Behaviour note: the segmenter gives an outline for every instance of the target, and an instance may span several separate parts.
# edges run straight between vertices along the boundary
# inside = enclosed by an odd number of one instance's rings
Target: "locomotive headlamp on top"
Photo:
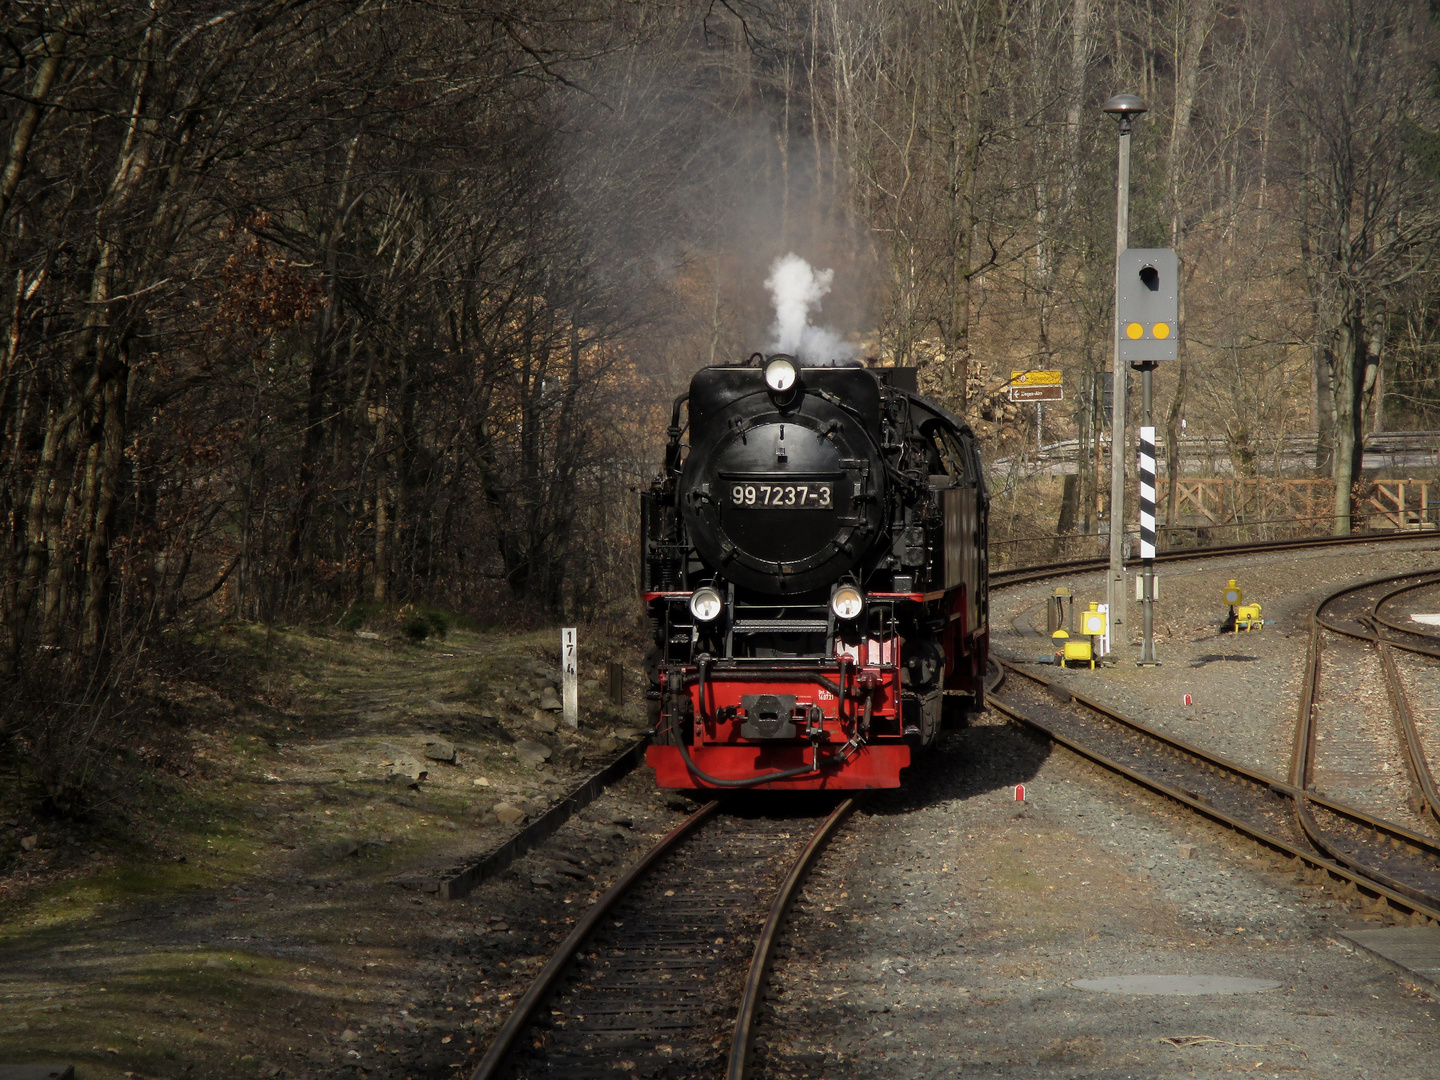
[[[832,595],[831,604],[832,610],[838,618],[846,620],[853,620],[861,614],[864,602],[863,595],[859,589],[852,585],[841,585]]]
[[[692,595],[690,601],[690,610],[692,614],[698,621],[707,622],[713,621],[721,612],[724,605],[720,593],[712,587],[705,586],[696,590]]]
[[[794,361],[785,357],[776,357],[767,364],[764,370],[764,376],[766,384],[772,392],[778,395],[786,394],[791,391],[797,380],[797,370]]]

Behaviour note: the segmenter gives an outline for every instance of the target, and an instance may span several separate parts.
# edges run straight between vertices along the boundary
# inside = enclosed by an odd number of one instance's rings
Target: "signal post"
[[[1128,249],[1118,258],[1117,287],[1118,358],[1142,372],[1142,414],[1139,443],[1140,523],[1140,554],[1142,562],[1142,648],[1138,665],[1156,665],[1153,636],[1153,611],[1155,596],[1154,562],[1156,553],[1156,481],[1155,432],[1152,415],[1152,374],[1159,361],[1177,359],[1178,279],[1178,259],[1173,249]]]
[[[1102,105],[1102,111],[1117,117],[1119,136],[1115,295],[1115,359],[1113,367],[1112,468],[1110,528],[1110,569],[1106,583],[1113,645],[1128,648],[1125,576],[1123,567],[1125,386],[1124,364],[1128,363],[1142,373],[1142,413],[1139,454],[1143,629],[1140,665],[1156,665],[1153,638],[1156,476],[1152,406],[1152,374],[1157,362],[1177,358],[1178,260],[1173,249],[1128,249],[1130,139],[1134,120],[1149,110],[1145,100],[1133,94],[1115,94]]]

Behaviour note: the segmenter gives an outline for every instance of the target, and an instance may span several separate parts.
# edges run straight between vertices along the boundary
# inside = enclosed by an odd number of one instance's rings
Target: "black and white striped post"
[[[1140,552],[1142,567],[1142,647],[1139,665],[1150,665],[1158,663],[1155,657],[1153,636],[1154,576],[1154,563],[1156,552],[1156,481],[1155,428],[1149,424],[1149,383],[1152,372],[1148,369],[1143,372],[1144,383],[1144,408],[1146,423],[1139,428]]]

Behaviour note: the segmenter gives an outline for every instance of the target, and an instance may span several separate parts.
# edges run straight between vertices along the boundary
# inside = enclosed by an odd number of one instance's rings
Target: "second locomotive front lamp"
[[[836,589],[832,596],[831,605],[834,614],[841,619],[852,620],[859,616],[864,606],[863,594],[855,586],[846,584]]]
[[[703,586],[693,593],[690,600],[690,609],[693,616],[701,622],[709,622],[717,618],[723,609],[724,603],[719,591],[710,586]]]

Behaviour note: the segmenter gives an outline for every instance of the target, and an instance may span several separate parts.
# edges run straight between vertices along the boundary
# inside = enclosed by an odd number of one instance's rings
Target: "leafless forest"
[[[1035,438],[1032,415],[1007,408],[995,390],[1014,366],[1064,369],[1068,402],[1050,414],[1046,438],[1078,438],[1081,467],[1060,518],[1065,528],[1092,529],[1098,401],[1079,392],[1110,364],[1116,128],[1097,105],[1118,90],[1142,94],[1152,109],[1136,126],[1130,244],[1178,248],[1183,268],[1181,360],[1159,375],[1161,422],[1175,462],[1180,428],[1225,437],[1236,470],[1257,469],[1267,439],[1317,429],[1345,517],[1365,431],[1440,427],[1440,9],[1399,0],[1119,0],[721,0],[591,3],[586,0],[154,0],[150,3],[3,0],[0,155],[0,752],[37,774],[58,804],[83,779],[87,746],[144,713],[151,667],[207,623],[339,616],[355,604],[436,604],[486,620],[632,618],[635,487],[648,481],[673,395],[700,364],[735,360],[767,343],[766,267],[790,250],[837,274],[821,316],[877,361],[920,364],[927,384],[999,451]]]

